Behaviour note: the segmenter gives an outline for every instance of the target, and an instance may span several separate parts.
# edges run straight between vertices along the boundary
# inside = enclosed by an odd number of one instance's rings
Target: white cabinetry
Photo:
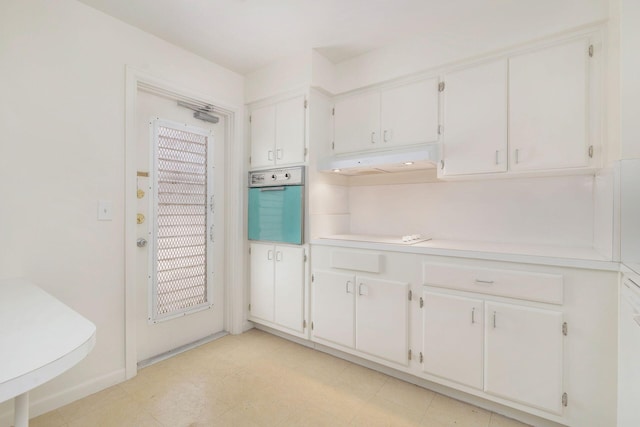
[[[562,413],[562,397],[563,389],[562,374],[563,356],[562,313],[555,311],[494,302],[486,302],[485,315],[486,332],[485,367],[485,392],[558,414]]]
[[[250,116],[251,132],[251,167],[256,168],[301,163],[305,162],[305,99],[303,95],[283,101],[253,109]]]
[[[304,273],[305,259],[305,252],[303,247],[284,246],[258,243],[251,243],[250,269],[250,320],[290,332],[300,334],[304,332],[305,284]]]
[[[509,141],[511,149],[511,170],[533,170],[584,167],[588,165],[589,151],[588,125],[589,53],[589,45],[588,40],[584,39],[532,52],[509,57]]]
[[[589,38],[583,38],[535,50],[511,55],[504,59],[476,65],[466,69],[449,73],[444,76],[443,109],[443,161],[438,170],[439,178],[486,173],[545,171],[560,169],[583,169],[596,166],[590,131],[595,125],[590,122],[592,101],[595,82],[590,78],[595,66],[591,63]]]
[[[334,107],[334,153],[338,154],[388,148],[438,141],[438,79],[434,78],[378,91],[363,93],[338,100]]]
[[[423,295],[424,304],[423,317],[423,355],[424,359],[423,370],[428,373],[453,381],[479,389],[483,388],[483,330],[484,320],[482,300],[425,291]]]
[[[364,276],[317,270],[313,273],[312,290],[312,310],[313,316],[312,335],[315,340],[324,340],[360,351],[379,358],[405,365],[408,363],[408,283],[384,280]]]
[[[442,176],[449,176],[506,171],[508,155],[507,148],[507,60],[498,60],[451,73],[444,76],[445,86],[443,101],[443,123],[444,127],[443,140],[443,152],[444,168],[439,169]]]

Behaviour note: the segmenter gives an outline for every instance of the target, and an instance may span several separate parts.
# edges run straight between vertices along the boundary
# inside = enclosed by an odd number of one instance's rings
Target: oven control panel
[[[266,187],[292,185],[304,185],[304,166],[297,166],[299,167],[281,168],[249,172],[249,187]]]

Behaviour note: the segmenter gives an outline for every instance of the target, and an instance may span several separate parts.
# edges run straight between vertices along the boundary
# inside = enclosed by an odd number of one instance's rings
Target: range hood
[[[362,175],[382,173],[388,173],[435,168],[440,159],[440,144],[435,143],[406,148],[355,154],[336,155],[322,160],[318,162],[318,168],[320,171],[337,173],[347,175]]]

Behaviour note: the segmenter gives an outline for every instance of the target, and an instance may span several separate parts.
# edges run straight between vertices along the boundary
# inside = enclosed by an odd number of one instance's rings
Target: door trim
[[[243,176],[245,152],[243,133],[244,108],[236,106],[231,106],[180,87],[130,66],[126,66],[125,76],[125,183],[124,268],[125,378],[129,379],[137,375],[136,298],[136,235],[137,189],[136,150],[136,125],[137,91],[140,89],[163,96],[182,100],[208,103],[216,107],[216,115],[226,118],[225,137],[225,196],[224,200],[225,214],[225,239],[224,310],[224,329],[233,334],[242,333],[244,325],[244,286],[230,286],[231,282],[244,284],[245,280],[244,265],[246,261],[244,251],[244,198],[230,198],[227,194],[244,194]]]

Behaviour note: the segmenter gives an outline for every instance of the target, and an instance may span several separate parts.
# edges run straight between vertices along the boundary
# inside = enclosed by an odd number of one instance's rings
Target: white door
[[[275,150],[276,164],[281,165],[303,163],[305,159],[305,101],[304,96],[299,96],[288,100],[280,102],[276,105],[276,146]]]
[[[562,413],[562,375],[563,353],[562,313],[554,311],[500,303],[486,302],[485,309],[485,392],[558,414]]]
[[[397,282],[363,277],[358,276],[357,280],[356,295],[356,348],[366,353],[404,365],[408,365],[408,293],[409,287],[408,283]]]
[[[250,318],[254,318],[271,322],[274,320],[274,270],[275,250],[274,245],[268,244],[251,243],[250,248],[251,252],[250,257]]]
[[[423,368],[425,372],[466,385],[481,389],[483,384],[483,327],[484,323],[483,310],[483,302],[479,300],[430,292],[424,292],[423,323],[423,349],[424,363]]]
[[[312,331],[313,337],[349,347],[354,347],[354,316],[355,312],[354,301],[355,276],[347,274],[319,271],[315,271],[313,275],[312,288]]]
[[[382,148],[380,130],[380,96],[379,92],[372,92],[353,96],[337,101],[334,107],[334,152],[337,154],[355,152],[372,149]]]
[[[439,171],[442,176],[449,176],[506,171],[508,158],[507,145],[507,66],[506,59],[483,64],[448,74],[444,77],[445,87],[443,94],[444,114],[443,151],[444,169]]]
[[[300,333],[304,332],[303,324],[304,318],[304,247],[275,246],[275,281],[274,285],[275,299],[275,323]]]
[[[138,248],[137,271],[137,335],[137,360],[142,361],[222,331],[224,327],[224,217],[220,202],[215,207],[215,200],[224,201],[224,130],[226,125],[223,117],[216,125],[193,118],[193,111],[178,106],[176,101],[138,90],[137,97],[138,146],[137,151],[138,189],[138,214],[137,237],[147,241],[146,246]]]
[[[276,126],[276,108],[274,104],[269,106],[258,108],[252,111],[250,116],[251,140],[251,167],[256,168],[273,166],[274,164],[276,155],[275,150]]]
[[[395,146],[434,142],[438,142],[439,109],[438,94],[438,79],[434,78],[382,91],[381,96],[381,146]]]
[[[588,40],[580,40],[525,54],[515,56],[509,59],[509,141],[511,154],[510,165],[511,170],[533,170],[578,167],[583,167],[588,165],[588,76],[589,67]]]

